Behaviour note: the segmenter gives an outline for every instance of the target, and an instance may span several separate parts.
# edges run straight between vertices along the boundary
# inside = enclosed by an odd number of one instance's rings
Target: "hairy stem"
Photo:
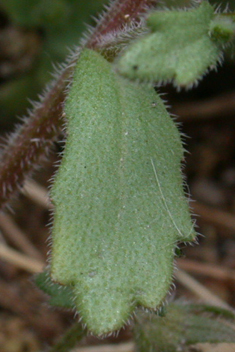
[[[115,30],[122,29],[124,26],[132,21],[138,21],[143,13],[148,9],[156,5],[157,1],[158,0],[117,0],[110,6],[110,10],[104,15],[103,19],[97,26],[96,30],[93,34],[88,41],[87,46],[90,48],[95,48],[101,37],[115,31]]]
[[[79,341],[81,341],[82,338],[86,336],[86,329],[85,331],[82,327],[82,324],[79,322],[72,325],[72,326],[63,336],[59,341],[59,342],[52,347],[48,352],[67,352],[74,348]]]
[[[63,110],[63,103],[66,95],[65,91],[68,83],[71,79],[75,64],[80,54],[76,54],[67,67],[63,70],[55,82],[30,114],[30,115],[21,126],[9,139],[8,143],[2,153],[0,163],[0,207],[3,207],[22,185],[24,181],[42,162],[54,141],[58,136],[61,131],[63,124],[62,114]],[[106,13],[98,23],[96,28],[88,39],[85,45],[90,48],[95,49],[97,44],[102,36],[115,31],[131,21],[138,21],[140,14],[142,14],[151,6],[157,3],[157,0],[115,0]]]
[[[55,139],[61,130],[62,124],[62,119],[60,119],[62,112],[62,103],[64,99],[64,90],[66,85],[65,80],[70,74],[72,69],[68,67],[61,75],[49,92],[45,96],[40,105],[33,110],[30,115],[20,127],[9,139],[8,143],[1,156],[0,167],[0,205],[4,206],[12,195],[23,185],[24,179],[28,176],[42,163]]]

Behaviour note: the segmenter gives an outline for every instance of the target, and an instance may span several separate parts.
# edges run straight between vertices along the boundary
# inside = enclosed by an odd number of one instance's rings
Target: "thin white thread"
[[[150,158],[152,166],[153,167],[154,173],[157,183],[160,193],[161,197],[166,209],[168,214],[169,214],[170,218],[171,219],[173,224],[177,230],[180,235],[184,238],[185,237],[180,230],[175,222],[171,213],[168,207],[166,200],[162,191],[162,190],[159,179],[157,175],[156,169],[152,158]],[[193,224],[190,230],[190,234],[194,226]]]

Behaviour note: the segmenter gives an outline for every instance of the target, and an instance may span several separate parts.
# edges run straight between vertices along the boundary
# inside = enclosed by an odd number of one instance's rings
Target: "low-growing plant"
[[[184,157],[184,149],[180,134],[161,97],[156,90],[157,86],[170,82],[178,89],[192,88],[209,70],[214,69],[222,62],[225,49],[233,42],[235,31],[234,13],[220,12],[208,1],[195,1],[185,8],[172,8],[158,7],[158,0],[115,0],[99,19],[96,28],[89,33],[63,67],[54,83],[50,86],[28,118],[10,139],[3,153],[0,172],[1,205],[4,205],[43,159],[63,128],[66,132],[66,143],[59,169],[54,178],[50,197],[55,207],[51,238],[51,253],[47,272],[37,275],[36,284],[49,295],[51,304],[75,310],[81,319],[83,327],[79,322],[54,350],[66,351],[73,347],[70,338],[76,336],[78,341],[88,330],[99,337],[115,332],[124,326],[135,313],[134,329],[138,351],[175,351],[192,343],[203,342],[234,342],[232,331],[226,324],[226,320],[235,320],[232,312],[228,317],[221,309],[218,313],[210,307],[178,303],[171,304],[165,317],[159,317],[172,283],[174,257],[179,243],[195,241],[196,235],[190,215],[188,201],[184,193],[181,171],[181,163]],[[212,323],[213,317],[219,314],[221,319],[220,323]],[[147,309],[148,313],[143,313],[139,307]],[[203,333],[198,332],[200,324],[203,329]],[[211,308],[211,316],[205,315]],[[169,332],[169,338],[163,338]]]

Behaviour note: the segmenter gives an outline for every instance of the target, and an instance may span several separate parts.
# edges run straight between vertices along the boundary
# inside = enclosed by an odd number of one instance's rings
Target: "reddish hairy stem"
[[[116,30],[124,27],[124,25],[129,23],[134,20],[134,21],[138,21],[141,15],[148,9],[157,4],[157,0],[120,0],[114,2],[110,7],[110,9],[104,16],[102,21],[98,24],[94,33],[89,39],[87,43],[87,47],[91,48],[95,48],[100,38],[105,35]]]
[[[48,151],[56,138],[61,131],[63,123],[62,117],[63,107],[63,103],[66,95],[65,92],[68,82],[73,74],[74,66],[78,57],[78,54],[63,71],[46,94],[39,105],[34,108],[29,117],[21,126],[10,138],[1,156],[0,165],[0,207],[3,207],[14,194],[23,184],[25,178],[31,174],[43,160]],[[86,44],[87,47],[95,49],[98,42],[101,36],[119,29],[131,21],[138,21],[140,16],[150,7],[156,4],[158,0],[115,0],[107,12],[99,23]]]
[[[64,79],[70,75],[71,68],[67,68],[63,73],[49,92],[45,96],[41,104],[33,110],[29,117],[9,139],[8,143],[3,152],[0,163],[0,207],[4,206],[12,195],[23,185],[25,178],[31,174],[43,161],[55,139],[61,131],[62,123],[62,119],[60,119],[62,112],[62,103],[65,97],[64,92],[66,84]]]

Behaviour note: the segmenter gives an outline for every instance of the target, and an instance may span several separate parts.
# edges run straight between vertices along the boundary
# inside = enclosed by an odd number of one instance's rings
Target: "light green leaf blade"
[[[49,299],[49,303],[54,306],[61,307],[69,309],[74,309],[73,294],[72,289],[68,286],[61,286],[60,284],[52,282],[50,275],[48,271],[43,272],[35,275],[34,277],[34,281],[38,288],[39,288],[43,291],[50,297]]]
[[[126,49],[117,62],[117,69],[119,73],[131,79],[136,79],[153,82],[165,82],[171,80],[177,86],[190,86],[196,82],[210,69],[216,67],[222,56],[222,44],[226,44],[230,38],[221,37],[217,40],[211,36],[211,29],[210,25],[215,16],[213,7],[207,1],[203,1],[199,7],[186,10],[176,10],[156,11],[151,14],[147,20],[147,24],[151,32],[141,39],[136,41]]]
[[[167,313],[163,318],[154,314],[149,314],[141,312],[138,313],[134,329],[134,333],[137,346],[136,349],[137,352],[171,352],[189,350],[185,347],[199,343],[216,343],[225,342],[230,343],[235,342],[235,336],[234,332],[235,326],[235,317],[233,313],[216,307],[196,304],[188,304],[180,302],[170,303],[167,309]]]
[[[52,279],[64,285],[73,285],[76,308],[92,333],[100,335],[121,328],[138,304],[148,308],[155,308],[162,304],[172,282],[174,248],[178,241],[190,241],[195,236],[182,186],[180,163],[183,156],[183,149],[178,131],[160,99],[152,88],[144,85],[137,85],[116,75],[111,66],[101,55],[86,49],[82,54],[75,71],[74,81],[66,103],[65,110],[68,120],[68,138],[63,158],[51,193],[55,206],[54,227],[52,233],[52,247],[51,270]]]

